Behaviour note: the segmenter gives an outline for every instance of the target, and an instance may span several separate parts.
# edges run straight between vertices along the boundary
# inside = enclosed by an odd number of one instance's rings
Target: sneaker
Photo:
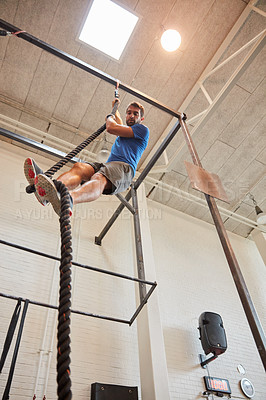
[[[41,169],[32,158],[27,158],[24,163],[24,173],[27,180],[30,186],[34,186],[35,182],[35,179],[39,174],[43,174],[43,171]],[[49,203],[49,202],[41,198],[35,190],[34,192],[35,196],[40,203],[45,206]]]
[[[61,202],[60,195],[58,192],[54,183],[50,178],[43,174],[39,174],[35,179],[35,185],[37,194],[39,195],[42,200],[42,201],[46,201],[51,203],[55,212],[60,216],[61,212]],[[73,201],[71,195],[70,198],[70,211],[69,209],[70,216],[72,215]]]

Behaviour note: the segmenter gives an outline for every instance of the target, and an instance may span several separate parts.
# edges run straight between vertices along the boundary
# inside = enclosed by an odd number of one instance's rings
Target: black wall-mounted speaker
[[[199,328],[201,344],[204,351],[206,355],[210,353],[217,355],[219,355],[225,352],[227,348],[227,343],[225,331],[222,319],[220,315],[212,312],[203,312],[199,318]]]
[[[96,382],[91,385],[91,400],[138,400],[138,388],[136,387],[132,387],[124,386],[109,384],[104,384]]]

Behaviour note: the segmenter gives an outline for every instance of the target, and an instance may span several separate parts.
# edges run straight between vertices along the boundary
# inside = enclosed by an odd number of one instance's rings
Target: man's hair
[[[144,108],[140,103],[136,102],[133,102],[131,103],[127,106],[126,111],[127,113],[128,108],[131,106],[135,107],[140,109],[140,114],[142,119],[144,116]]]

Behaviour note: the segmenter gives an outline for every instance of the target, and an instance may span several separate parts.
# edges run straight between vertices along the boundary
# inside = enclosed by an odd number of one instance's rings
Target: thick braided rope
[[[44,173],[50,178],[69,161],[79,153],[90,143],[103,132],[106,128],[106,124],[105,124],[101,127],[89,137],[85,140],[73,150],[69,153],[67,155],[48,170]]]
[[[45,172],[45,175],[51,178],[52,176],[73,158],[79,153],[90,143],[103,132],[106,128],[106,124],[104,124],[95,132],[86,139],[74,149],[63,158],[60,160],[53,166]],[[26,192],[29,194],[35,192],[35,186],[33,185],[28,185],[26,188]],[[118,108],[119,103],[117,102],[116,101],[112,110],[111,114],[115,115],[116,112]]]
[[[74,157],[90,143],[103,132],[106,128],[106,124],[105,124],[100,127],[100,128],[84,141],[68,154],[62,159],[53,166],[47,171],[44,174],[51,178],[59,169],[60,169],[69,161]],[[119,103],[117,102],[116,101],[112,110],[111,114],[115,115],[116,112],[118,108]]]
[[[70,372],[70,318],[71,296],[71,277],[72,255],[72,246],[70,216],[69,212],[70,202],[69,193],[66,187],[62,182],[54,180],[54,183],[61,197],[61,212],[60,221],[61,243],[60,283],[59,296],[58,321],[57,342],[57,386],[58,400],[68,400],[72,399]]]

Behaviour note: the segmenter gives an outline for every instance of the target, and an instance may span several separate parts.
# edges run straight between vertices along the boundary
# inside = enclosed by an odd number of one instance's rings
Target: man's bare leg
[[[95,200],[98,199],[103,192],[107,187],[107,189],[111,188],[111,182],[104,176],[100,173],[96,173],[91,177],[90,181],[89,181],[85,183],[80,187],[71,191],[70,192],[71,195],[73,200],[73,204],[77,204],[81,203],[90,202]]]
[[[90,202],[98,199],[105,189],[111,189],[112,185],[110,181],[103,175],[100,172],[91,174],[94,170],[94,168],[87,164],[76,163],[71,170],[63,174],[57,179],[64,183],[69,190],[74,204],[77,204],[86,202]],[[61,208],[60,196],[52,180],[44,174],[39,174],[35,179],[35,183],[36,189],[43,200],[51,203],[56,213],[60,216]],[[82,180],[87,180],[91,179],[78,188],[76,186],[80,184]],[[72,205],[70,205],[70,209],[72,209]],[[74,186],[75,189],[71,190]]]
[[[82,181],[89,181],[91,178],[95,173],[95,171],[93,167],[89,164],[82,163],[78,162],[68,171],[59,176],[57,179],[58,180],[65,184],[68,189],[72,190],[78,187]]]

